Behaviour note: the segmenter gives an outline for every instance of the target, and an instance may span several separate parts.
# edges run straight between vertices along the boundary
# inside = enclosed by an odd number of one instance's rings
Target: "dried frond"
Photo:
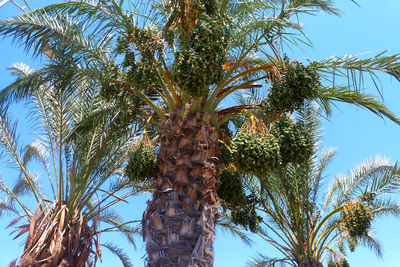
[[[20,260],[20,265],[26,266],[39,264],[42,266],[52,266],[62,264],[66,264],[69,266],[74,266],[83,267],[94,262],[90,256],[99,255],[100,251],[93,248],[95,242],[93,233],[94,229],[88,225],[88,223],[81,214],[69,221],[65,221],[69,211],[66,205],[59,206],[58,203],[55,203],[48,209],[39,210],[39,206],[31,220],[29,227],[29,231],[24,250]]]

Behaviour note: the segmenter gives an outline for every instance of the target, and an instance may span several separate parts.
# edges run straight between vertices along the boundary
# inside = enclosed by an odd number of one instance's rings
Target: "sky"
[[[400,17],[397,12],[400,8],[400,1],[394,0],[372,1],[358,1],[361,7],[356,6],[349,0],[339,0],[335,3],[343,12],[340,17],[332,16],[322,13],[317,16],[309,16],[301,19],[304,26],[304,30],[314,45],[312,48],[295,49],[291,53],[291,58],[319,60],[335,55],[342,56],[346,54],[359,55],[368,52],[374,54],[389,49],[389,54],[400,53],[400,36],[397,31],[400,24]],[[322,126],[323,146],[336,149],[337,153],[335,158],[325,173],[327,182],[336,175],[341,173],[345,174],[353,167],[362,161],[375,155],[385,156],[395,161],[400,160],[400,127],[387,120],[383,120],[367,111],[344,104],[338,104],[329,120],[324,120]],[[387,218],[375,222],[373,227],[384,248],[384,259],[378,259],[370,250],[360,247],[353,253],[349,253],[348,260],[352,267],[400,267],[400,247],[397,242],[400,238],[400,218]],[[250,233],[247,235],[256,241],[253,247],[248,247],[237,238],[233,237],[228,233],[218,230],[214,246],[215,250],[215,267],[241,267],[258,252],[273,256],[279,255],[273,248]],[[36,63],[31,60],[30,55],[25,54],[22,48],[16,48],[9,39],[0,40],[0,88],[3,88],[14,80],[5,70],[14,62],[23,62],[33,67]],[[5,266],[22,251],[23,237],[13,241],[9,234],[11,229],[4,229],[13,217],[2,217],[0,221],[0,266]],[[383,74],[380,78],[385,102],[400,117],[400,82]],[[124,211],[129,210],[132,218],[139,219],[145,207],[146,196],[141,196],[130,200],[130,204],[125,204],[118,208]],[[135,266],[143,266],[144,245],[138,236],[137,250],[127,247]],[[22,108],[14,109],[21,123],[21,137],[24,142],[29,142],[29,121],[24,121],[26,114]],[[0,8],[0,18],[5,18],[21,12],[9,3]],[[98,266],[122,266],[117,260],[104,250],[103,263]],[[12,179],[11,174],[2,169],[0,164],[0,174],[6,179]],[[34,7],[53,1],[32,1],[28,2]],[[125,245],[127,244],[120,235],[109,237]],[[376,92],[372,83],[366,83],[367,91],[372,93]]]

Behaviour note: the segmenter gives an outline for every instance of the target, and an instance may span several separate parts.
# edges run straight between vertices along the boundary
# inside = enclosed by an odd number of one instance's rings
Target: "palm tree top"
[[[302,164],[289,164],[285,168],[258,178],[246,176],[244,184],[249,193],[259,197],[258,214],[264,218],[257,233],[265,240],[272,245],[281,253],[282,257],[270,258],[262,254],[249,264],[249,266],[266,266],[283,262],[295,267],[302,263],[306,266],[315,266],[312,262],[321,263],[329,258],[340,262],[346,255],[346,246],[352,251],[357,245],[362,244],[374,251],[378,257],[382,258],[382,246],[375,237],[371,227],[376,219],[389,215],[400,216],[400,206],[392,197],[400,189],[398,165],[385,158],[377,156],[366,160],[354,168],[346,175],[339,175],[332,179],[325,193],[324,191],[325,176],[324,171],[335,154],[334,150],[321,150],[319,145],[317,113],[308,111],[302,112],[299,119],[304,121],[308,132],[312,133],[315,147],[314,155]]]
[[[81,81],[78,86],[72,88],[69,84],[51,83],[40,84],[38,89],[31,94],[28,102],[32,112],[36,137],[34,142],[25,146],[21,145],[16,132],[17,124],[12,122],[5,108],[0,115],[0,139],[1,159],[21,172],[14,185],[10,185],[6,180],[0,179],[2,198],[0,202],[0,216],[10,212],[16,216],[9,225],[15,227],[16,237],[28,233],[24,254],[20,258],[21,264],[34,264],[35,260],[48,258],[55,261],[63,259],[69,253],[65,249],[57,250],[50,249],[50,253],[36,249],[38,240],[44,245],[57,244],[64,246],[67,238],[60,238],[61,233],[68,233],[69,229],[77,230],[70,235],[70,240],[80,240],[73,249],[81,251],[71,258],[81,256],[77,262],[96,261],[101,255],[100,243],[98,237],[100,232],[106,233],[118,230],[126,236],[131,243],[135,245],[133,234],[140,233],[133,221],[125,222],[111,207],[144,189],[141,185],[133,185],[123,174],[123,167],[128,157],[128,152],[138,134],[133,127],[122,132],[118,126],[118,133],[115,129],[115,118],[98,121],[88,129],[83,128],[79,123],[102,105],[97,96],[88,92],[86,86],[93,86],[90,82]],[[24,64],[14,65],[11,70],[22,79],[38,74]],[[104,243],[104,247],[108,248],[119,257],[127,266],[131,264],[125,253],[112,243]],[[29,87],[38,85],[29,80]],[[37,161],[34,172],[31,163]],[[96,243],[96,248],[91,246]]]
[[[46,54],[69,53],[76,67],[80,67],[75,76],[85,75],[101,81],[103,95],[113,99],[127,93],[140,98],[149,109],[149,115],[154,113],[163,121],[172,113],[183,109],[189,103],[192,109],[200,109],[212,113],[219,109],[214,121],[218,126],[239,113],[262,108],[261,104],[221,107],[222,101],[236,91],[258,88],[264,92],[266,102],[272,101],[273,80],[284,77],[288,67],[293,60],[285,61],[283,49],[288,46],[311,45],[299,24],[293,18],[300,14],[308,14],[322,11],[338,16],[339,12],[331,1],[270,1],[259,4],[249,1],[175,1],[143,3],[139,1],[133,5],[114,0],[110,1],[72,1],[52,5],[2,21],[0,25],[0,34],[13,38],[36,56]],[[369,57],[347,56],[330,58],[309,63],[306,68],[316,70],[321,79],[317,92],[312,97],[330,114],[332,101],[339,101],[358,105],[396,122],[398,118],[374,96],[363,93],[360,82],[363,76],[377,79],[376,72],[383,72],[398,78],[400,55],[383,52]],[[342,78],[343,83],[328,82]]]

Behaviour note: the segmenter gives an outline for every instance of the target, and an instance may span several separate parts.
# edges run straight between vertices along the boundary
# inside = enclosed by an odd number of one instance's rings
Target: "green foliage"
[[[157,53],[160,53],[163,49],[163,45],[161,41],[157,37],[157,32],[150,29],[134,28],[133,33],[129,36],[129,40],[133,46],[129,51],[126,51],[125,56],[124,67],[132,67],[128,72],[127,80],[130,84],[135,86],[139,89],[147,88],[149,85],[153,85],[157,83],[156,80],[157,75],[154,63]],[[135,62],[135,54],[133,50],[140,51],[140,55]]]
[[[350,266],[346,259],[344,258],[338,261],[334,261],[330,259],[328,262],[328,267],[350,267]]]
[[[349,250],[352,252],[354,252],[356,247],[359,245],[359,239],[355,237],[353,237],[349,236],[347,241],[348,241]]]
[[[313,144],[311,135],[305,131],[301,125],[297,123],[294,123],[291,119],[287,118],[283,118],[278,121],[274,123],[271,129],[271,134],[277,138],[279,145],[282,164],[286,165],[288,163],[295,163],[300,164],[309,159],[313,152]]]
[[[365,203],[367,203],[369,205],[374,205],[374,200],[376,199],[376,195],[378,194],[372,192],[368,192],[361,195],[359,199]]]
[[[238,225],[239,225],[243,226],[246,230],[248,229],[253,232],[256,232],[260,222],[263,219],[257,215],[255,208],[255,206],[251,205],[249,205],[244,207],[236,209],[231,209],[231,214],[232,222]]]
[[[239,131],[239,134],[231,141],[232,155],[233,161],[235,165],[241,172],[248,173],[265,173],[275,167],[279,166],[281,162],[280,155],[280,150],[278,141],[272,134],[263,134],[255,132],[247,133],[243,131]]]
[[[372,212],[371,208],[362,202],[359,201],[355,203],[349,203],[344,206],[343,217],[344,225],[348,231],[350,238],[355,239],[367,235],[371,225],[372,218]]]
[[[107,101],[116,101],[120,109],[118,114],[114,121],[115,124],[122,127],[126,127],[136,121],[139,114],[139,108],[143,107],[146,103],[139,96],[131,93],[127,93],[127,87],[131,90],[138,90],[142,91],[149,96],[153,94],[149,88],[149,86],[157,87],[157,73],[154,65],[154,61],[157,55],[163,48],[161,41],[156,38],[156,31],[149,29],[136,27],[126,36],[122,36],[118,37],[115,52],[124,55],[124,60],[119,67],[114,61],[101,76],[101,89],[100,94],[103,99]]]
[[[136,92],[141,91],[148,97],[154,99],[154,93],[149,87],[158,88],[157,73],[154,65],[154,61],[157,55],[162,49],[161,43],[156,37],[156,32],[150,29],[136,28],[126,36],[120,36],[117,41],[115,53],[125,55],[123,63],[119,66],[113,61],[104,73],[101,74],[101,86],[100,95],[106,101],[111,103],[119,108],[118,112],[113,121],[117,127],[125,128],[131,125],[141,117],[146,115],[140,108],[144,107],[146,103]],[[135,55],[139,55],[136,61]]]
[[[229,208],[231,211],[231,218],[232,222],[245,228],[251,230],[249,231],[255,232],[262,218],[257,215],[255,207],[256,204],[255,197],[251,195],[250,196],[246,196],[242,182],[239,172],[235,171],[230,171],[224,168],[221,173],[220,179],[221,183],[219,188],[217,192],[219,197],[224,200],[223,207],[225,209]]]
[[[128,126],[131,125],[136,122],[138,117],[141,113],[138,109],[139,108],[144,106],[144,103],[142,99],[135,95],[128,95],[124,96],[126,97],[121,97],[121,99],[118,99],[118,105],[119,109],[118,113],[114,119],[114,124],[119,127],[123,128]]]
[[[150,144],[145,144],[142,142],[133,150],[130,156],[128,163],[125,169],[125,173],[129,178],[131,180],[145,180],[146,178],[150,178],[154,176],[156,172],[156,166],[157,158],[154,146]]]
[[[101,88],[100,95],[102,99],[109,103],[114,103],[118,108],[118,112],[113,121],[114,124],[119,127],[126,127],[134,123],[141,114],[140,109],[145,106],[145,102],[138,96],[133,94],[126,94],[123,89],[123,82],[116,80],[118,69],[114,70],[110,70],[112,74],[107,74],[109,78],[105,78],[101,83]]]
[[[228,148],[232,134],[233,134],[229,127],[228,123],[223,123],[225,124],[220,125],[219,129],[220,131],[220,139],[225,143],[219,143],[219,147],[220,155],[219,160],[220,158],[220,162],[226,165],[230,163],[232,163],[232,154],[230,150]]]
[[[149,28],[144,28],[134,27],[127,35],[118,37],[115,52],[124,55],[124,59],[121,65],[122,66],[122,70],[115,66],[111,68],[110,77],[106,77],[105,82],[109,84],[109,86],[103,86],[104,94],[108,96],[111,92],[111,98],[115,93],[119,93],[126,90],[124,87],[140,90],[148,89],[149,85],[157,88],[157,75],[156,68],[154,64],[156,58],[163,50],[163,43],[158,36],[156,31]],[[123,70],[123,73],[118,72]]]
[[[310,66],[306,66],[301,63],[296,61],[290,62],[286,59],[285,66],[285,73],[280,77],[273,77],[272,84],[267,100],[263,102],[264,110],[268,113],[279,113],[292,112],[301,108],[303,106],[305,99],[315,99],[318,95],[318,89],[320,85],[320,78],[316,70]]]
[[[208,90],[208,86],[219,82],[222,77],[223,73],[222,67],[226,60],[227,38],[227,32],[225,28],[221,26],[221,21],[217,16],[211,15],[205,11],[201,11],[196,23],[189,31],[189,32],[180,38],[180,46],[179,50],[176,54],[173,69],[173,75],[176,81],[183,90],[193,95],[198,96],[204,95]]]
[[[101,88],[100,95],[104,100],[109,101],[110,101],[116,98],[122,92],[120,84],[121,83],[115,80],[112,77],[108,77],[101,81]],[[114,74],[113,77],[115,77]]]
[[[217,192],[218,196],[233,207],[246,205],[246,196],[244,192],[243,186],[240,175],[237,171],[230,171],[223,169],[220,176],[220,181],[221,183]]]
[[[223,144],[219,144],[220,156],[219,158],[221,163],[225,164],[226,165],[230,163],[232,163],[232,154],[227,147]]]

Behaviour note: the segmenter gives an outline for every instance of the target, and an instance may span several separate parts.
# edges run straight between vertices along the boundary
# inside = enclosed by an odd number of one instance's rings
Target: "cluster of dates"
[[[348,202],[344,207],[342,214],[343,224],[348,233],[348,237],[349,245],[350,250],[353,251],[358,244],[360,238],[367,235],[370,228],[373,217],[372,213],[372,209],[366,204],[360,201],[355,202]]]

